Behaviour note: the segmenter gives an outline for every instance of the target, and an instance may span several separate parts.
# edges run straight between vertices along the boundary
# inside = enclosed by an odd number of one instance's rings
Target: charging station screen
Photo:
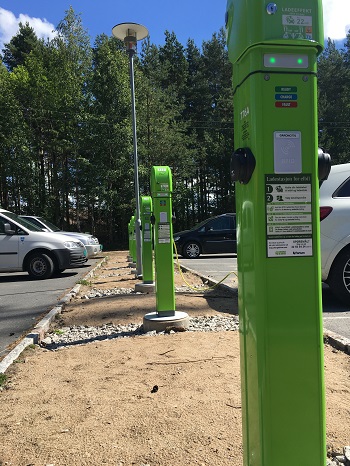
[[[284,54],[279,53],[273,54],[264,54],[264,67],[271,68],[282,68],[299,69],[303,69],[308,68],[309,64],[308,56],[304,54]]]

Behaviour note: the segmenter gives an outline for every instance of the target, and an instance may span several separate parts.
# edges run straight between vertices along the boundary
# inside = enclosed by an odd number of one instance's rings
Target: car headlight
[[[94,245],[94,244],[98,244],[98,241],[96,237],[90,236],[92,237],[88,237],[87,242],[87,244]]]
[[[175,242],[179,241],[181,239],[179,238],[181,237],[177,236],[173,238]]]
[[[65,241],[64,244],[65,247],[69,249],[72,249],[84,247],[83,243],[82,243],[79,241]]]

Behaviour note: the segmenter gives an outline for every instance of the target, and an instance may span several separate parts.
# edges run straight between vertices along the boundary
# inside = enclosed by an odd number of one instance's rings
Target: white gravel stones
[[[107,297],[116,295],[135,294],[135,289],[133,288],[116,288],[106,289],[92,288],[89,292],[81,296],[81,299],[91,299],[96,298]],[[187,286],[183,286],[175,287],[175,293],[202,293],[206,291],[206,285],[200,285],[195,287],[191,288]]]
[[[103,340],[130,337],[141,335],[153,336],[168,333],[176,333],[172,330],[158,333],[154,331],[145,333],[141,323],[133,323],[122,325],[115,325],[110,323],[102,326],[80,326],[64,327],[54,332],[49,334],[41,342],[42,346],[51,349],[72,345],[84,344],[98,340]],[[238,316],[222,316],[216,315],[214,316],[207,316],[190,318],[190,323],[189,327],[186,331],[208,332],[229,331],[237,331],[239,326]]]
[[[350,466],[350,446],[345,446],[343,449],[343,454],[332,454],[334,455],[332,459],[327,459],[327,466]]]
[[[130,294],[135,292],[134,289],[130,288],[121,288],[103,289],[93,288],[86,294],[81,296],[81,299],[89,299],[105,297],[117,295],[121,295]]]

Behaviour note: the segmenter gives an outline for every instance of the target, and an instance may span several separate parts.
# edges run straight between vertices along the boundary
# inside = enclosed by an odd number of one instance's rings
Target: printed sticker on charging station
[[[317,130],[317,56],[323,48],[322,0],[282,0],[276,3],[253,0],[228,0],[226,18],[228,53],[233,66],[234,148],[230,170],[235,187],[237,226],[238,297],[240,320],[240,344],[244,466],[296,466],[302,463],[308,466],[320,466],[326,464],[323,357],[319,214],[319,178],[329,172],[329,157],[318,149]]]

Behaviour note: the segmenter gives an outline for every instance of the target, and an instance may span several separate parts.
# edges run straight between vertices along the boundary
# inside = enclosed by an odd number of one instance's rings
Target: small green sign
[[[289,92],[287,93],[293,92],[293,93],[297,92],[297,87],[295,86],[276,86],[275,88],[275,92],[280,93],[284,93]]]

